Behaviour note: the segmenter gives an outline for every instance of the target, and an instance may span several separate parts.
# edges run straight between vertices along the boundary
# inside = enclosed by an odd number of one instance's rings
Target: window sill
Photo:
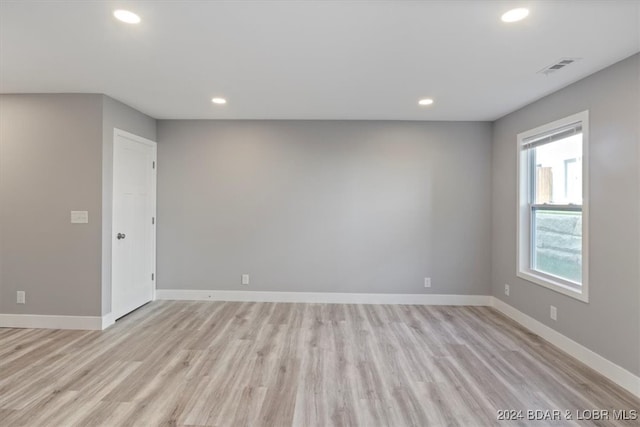
[[[523,279],[538,285],[586,303],[590,302],[589,301],[587,288],[584,283],[579,290],[560,279],[554,280],[544,275],[531,271],[518,271],[517,276]]]

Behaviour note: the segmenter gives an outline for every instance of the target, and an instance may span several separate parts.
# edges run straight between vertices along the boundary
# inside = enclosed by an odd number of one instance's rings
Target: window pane
[[[532,258],[533,269],[545,273],[565,279],[579,284],[582,280],[582,212],[553,211],[541,210],[532,210],[533,228],[533,254]]]
[[[535,184],[534,193],[534,204],[582,204],[582,133],[570,137],[534,148],[532,154],[535,165],[535,175],[533,179]]]

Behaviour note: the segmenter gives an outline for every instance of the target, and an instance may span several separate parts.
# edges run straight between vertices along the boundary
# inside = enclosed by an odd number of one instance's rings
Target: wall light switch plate
[[[242,277],[242,285],[249,285],[249,274],[243,274]]]
[[[511,295],[510,294],[510,285],[506,284],[505,283],[504,294],[507,296]]]
[[[89,222],[88,213],[88,211],[71,211],[70,217],[71,221],[71,223],[76,224],[85,224]]]

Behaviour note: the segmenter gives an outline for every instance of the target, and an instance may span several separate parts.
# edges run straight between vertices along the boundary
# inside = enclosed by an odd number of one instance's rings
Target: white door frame
[[[152,259],[151,266],[154,277],[152,284],[152,301],[156,300],[156,284],[157,280],[156,269],[156,237],[157,215],[157,144],[156,142],[114,127],[113,140],[113,152],[115,152],[116,139],[119,137],[124,137],[153,148],[155,152],[154,160],[154,168],[155,172],[152,177],[152,215],[154,219],[154,226],[151,232]],[[112,235],[116,232],[114,208],[116,170],[115,163],[115,156],[113,156],[112,163],[112,169],[113,173],[112,182],[112,210],[111,215]],[[111,250],[111,313],[114,314],[113,269],[113,264],[115,247],[112,243]],[[110,235],[110,240],[114,237]]]

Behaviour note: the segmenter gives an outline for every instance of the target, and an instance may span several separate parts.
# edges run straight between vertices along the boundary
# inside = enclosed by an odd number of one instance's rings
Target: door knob
[[[118,233],[116,237],[118,240],[125,239],[126,235],[123,233]]]

